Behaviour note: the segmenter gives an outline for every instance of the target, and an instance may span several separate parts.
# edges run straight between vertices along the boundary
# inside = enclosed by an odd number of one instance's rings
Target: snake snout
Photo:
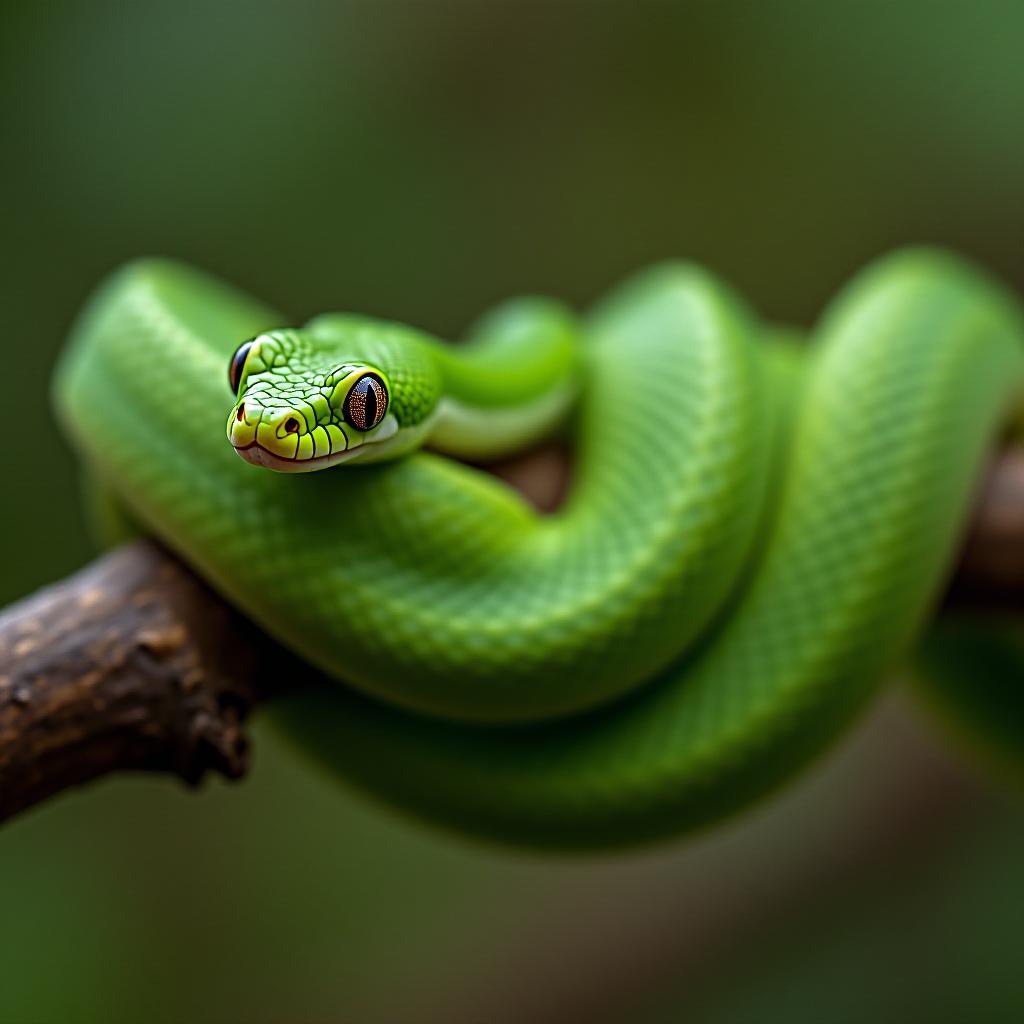
[[[277,441],[290,445],[294,444],[297,438],[307,432],[306,420],[300,411],[286,407],[282,408],[263,409],[257,433],[260,443],[266,443],[271,437]]]
[[[235,448],[244,448],[254,443],[256,439],[256,432],[261,418],[262,410],[254,403],[241,400],[233,410],[229,418],[227,426],[228,439]]]

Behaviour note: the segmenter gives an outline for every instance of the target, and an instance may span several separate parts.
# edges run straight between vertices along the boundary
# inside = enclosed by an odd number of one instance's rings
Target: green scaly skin
[[[858,276],[831,306],[807,349],[772,342],[743,303],[709,273],[689,265],[658,266],[621,286],[580,323],[556,303],[530,299],[507,305],[481,324],[467,347],[451,348],[409,328],[351,316],[323,316],[299,330],[280,330],[281,316],[192,269],[160,261],[122,269],[94,298],[75,331],[56,378],[57,409],[87,465],[139,520],[277,639],[347,685],[288,698],[273,713],[302,746],[351,781],[421,816],[485,836],[531,845],[596,846],[632,843],[700,826],[756,798],[837,737],[910,643],[948,575],[981,465],[1024,386],[1024,330],[1017,304],[1000,287],[951,256],[917,249],[887,257]],[[404,451],[424,443],[480,457],[509,450],[552,429],[577,391],[573,429],[577,455],[572,493],[559,513],[541,517],[500,481],[437,453]],[[226,412],[229,438],[241,449],[261,439],[279,459],[342,454],[379,464],[292,476],[247,465],[223,438]],[[387,382],[388,410],[380,426],[363,434],[343,420],[344,397],[368,368]],[[235,396],[224,372],[240,341],[261,336]]]

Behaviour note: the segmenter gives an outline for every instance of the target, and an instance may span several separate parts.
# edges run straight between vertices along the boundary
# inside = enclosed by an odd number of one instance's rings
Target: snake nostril
[[[239,405],[236,416],[237,420],[240,422],[244,421],[245,415],[245,404],[243,403]]]
[[[299,430],[299,425],[298,420],[294,417],[289,417],[285,422],[284,426],[287,433],[297,433]]]

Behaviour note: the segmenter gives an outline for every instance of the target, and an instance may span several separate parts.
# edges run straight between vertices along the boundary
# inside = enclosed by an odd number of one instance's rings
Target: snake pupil
[[[296,418],[290,416],[285,423],[285,430],[289,433],[297,433],[299,429],[299,424]]]
[[[380,377],[375,374],[367,374],[358,380],[349,393],[345,401],[343,412],[346,420],[350,425],[361,431],[367,431],[378,425],[386,413],[388,401],[387,389]]]

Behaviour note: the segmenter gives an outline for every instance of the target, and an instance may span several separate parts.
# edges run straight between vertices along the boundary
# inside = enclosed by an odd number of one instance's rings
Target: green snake
[[[883,258],[859,274],[830,305],[807,345],[790,332],[764,326],[736,294],[705,269],[682,263],[657,266],[625,282],[581,318],[554,300],[522,299],[501,305],[455,346],[400,324],[348,314],[324,315],[294,329],[275,311],[196,270],[168,261],[140,261],[114,274],[84,310],[60,364],[54,389],[60,417],[89,470],[125,509],[271,635],[339,683],[288,696],[273,717],[306,750],[355,785],[426,819],[492,838],[530,845],[586,847],[634,843],[699,827],[753,801],[803,765],[846,727],[920,630],[951,568],[982,465],[1024,392],[1024,324],[1015,298],[981,272],[941,251],[907,250]],[[563,430],[575,449],[570,493],[556,513],[541,515],[504,482],[468,464],[515,451]]]

